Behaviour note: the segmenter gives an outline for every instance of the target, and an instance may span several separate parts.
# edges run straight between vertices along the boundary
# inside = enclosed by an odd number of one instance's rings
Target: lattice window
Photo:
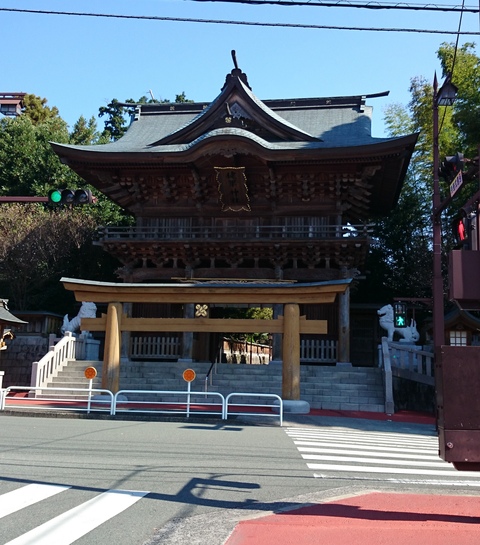
[[[450,345],[453,346],[467,346],[467,333],[466,331],[458,330],[450,330],[449,334],[450,340]]]

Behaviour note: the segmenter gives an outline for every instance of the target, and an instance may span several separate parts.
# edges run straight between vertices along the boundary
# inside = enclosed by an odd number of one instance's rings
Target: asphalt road
[[[243,507],[254,508],[258,503],[260,510],[274,509],[283,498],[318,490],[319,483],[315,482],[291,441],[277,424],[264,427],[234,423],[154,422],[118,421],[0,416],[0,495],[31,483],[63,485],[69,489],[3,518],[0,525],[0,543],[5,544],[42,523],[109,490],[130,490],[149,493],[119,515],[108,520],[76,542],[80,545],[105,542],[126,545],[142,544],[168,522],[214,511]]]
[[[287,431],[274,422],[263,426],[241,421],[171,422],[155,422],[2,416],[0,420],[0,545],[62,545],[74,542],[78,545],[105,543],[124,545],[204,543],[210,545],[223,544],[235,521],[286,508],[299,507],[312,500],[330,499],[365,489],[378,488],[439,493],[440,488],[418,480],[405,484],[376,478],[372,483],[362,475],[357,476],[333,472],[328,478],[315,478]],[[370,432],[378,431],[409,435],[419,432],[433,439],[433,426],[340,419],[306,419],[300,422],[286,422],[286,426],[302,426],[322,430],[333,428]],[[455,485],[450,492],[461,493],[463,486]],[[81,537],[68,537],[83,534],[90,523],[93,529]],[[53,530],[63,537],[52,541]],[[25,497],[29,498],[30,505],[22,507]],[[35,502],[35,494],[46,496]],[[72,520],[78,520],[77,529],[72,526]],[[473,491],[465,484],[464,490]],[[16,501],[21,506],[15,510]]]

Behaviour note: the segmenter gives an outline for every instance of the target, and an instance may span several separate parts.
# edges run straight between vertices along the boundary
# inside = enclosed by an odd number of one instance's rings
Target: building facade
[[[417,138],[416,134],[395,138],[375,138],[371,136],[371,108],[365,101],[386,94],[346,97],[261,100],[253,93],[245,73],[239,69],[234,57],[235,67],[227,76],[219,95],[211,103],[139,104],[129,129],[119,141],[97,146],[52,145],[62,160],[87,181],[135,217],[135,227],[109,227],[102,231],[98,243],[123,264],[118,273],[120,280],[130,283],[197,282],[308,283],[352,279],[361,271],[370,244],[370,224],[376,217],[387,214],[395,206]],[[329,319],[328,335],[304,337],[304,346],[310,349],[316,338],[320,353],[327,343],[335,342],[336,352],[329,360],[350,362],[349,290],[330,305],[302,305],[302,312],[312,319]],[[128,308],[132,316],[194,317],[198,311],[220,316],[223,310],[214,306],[203,308],[200,300],[186,304],[135,304]],[[212,351],[212,339],[198,338],[192,343],[185,333],[179,336],[171,357],[181,357],[188,345],[193,359],[206,358]],[[136,333],[129,337],[137,348],[148,341],[145,335]],[[274,343],[272,359],[281,359],[281,343]],[[274,315],[282,311],[273,305]]]

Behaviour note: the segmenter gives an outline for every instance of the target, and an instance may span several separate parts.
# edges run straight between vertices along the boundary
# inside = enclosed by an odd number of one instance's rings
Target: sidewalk
[[[345,545],[449,545],[456,543],[463,545],[477,545],[480,541],[480,498],[472,489],[472,496],[444,495],[445,490],[439,490],[439,494],[407,494],[387,492],[353,490],[340,498],[320,500],[301,508],[239,521],[224,544],[229,545]],[[351,418],[369,420],[371,424],[391,421],[435,426],[435,419],[433,415],[403,411],[393,415],[370,413],[312,410],[308,416],[292,420],[297,424],[318,422],[323,417]]]
[[[303,508],[239,522],[224,545],[317,545],[325,543],[329,545],[449,545],[456,543],[463,545],[477,545],[480,541],[480,512],[478,496],[456,496],[384,493],[372,492],[336,501],[321,503]]]

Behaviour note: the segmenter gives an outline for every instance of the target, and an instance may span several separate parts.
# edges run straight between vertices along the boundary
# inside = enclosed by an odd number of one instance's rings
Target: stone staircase
[[[205,378],[210,366],[210,362],[194,362],[187,365],[178,363],[138,361],[140,362],[122,362],[120,376],[120,390],[187,391],[187,384],[181,375],[187,367],[196,371],[196,377],[191,386],[192,392],[201,391],[220,392],[225,396],[232,392],[255,393],[271,393],[281,396],[282,388],[282,372],[281,365],[218,364],[213,368],[211,376],[206,383]],[[308,402],[311,408],[337,410],[384,412],[385,404],[382,371],[377,368],[358,368],[347,366],[333,366],[301,365],[301,399]],[[85,361],[71,361],[59,375],[47,386],[67,388],[88,388],[88,381],[83,374],[86,367],[93,366],[97,369],[98,375],[93,381],[93,388],[101,388],[101,362]],[[184,396],[168,396],[128,393],[127,398],[131,401],[141,400],[150,401],[186,401]],[[78,399],[85,397],[72,390],[69,394]],[[241,404],[242,399],[236,396],[232,401]],[[258,398],[259,403],[271,403],[263,398]],[[254,398],[249,402],[258,402]]]

